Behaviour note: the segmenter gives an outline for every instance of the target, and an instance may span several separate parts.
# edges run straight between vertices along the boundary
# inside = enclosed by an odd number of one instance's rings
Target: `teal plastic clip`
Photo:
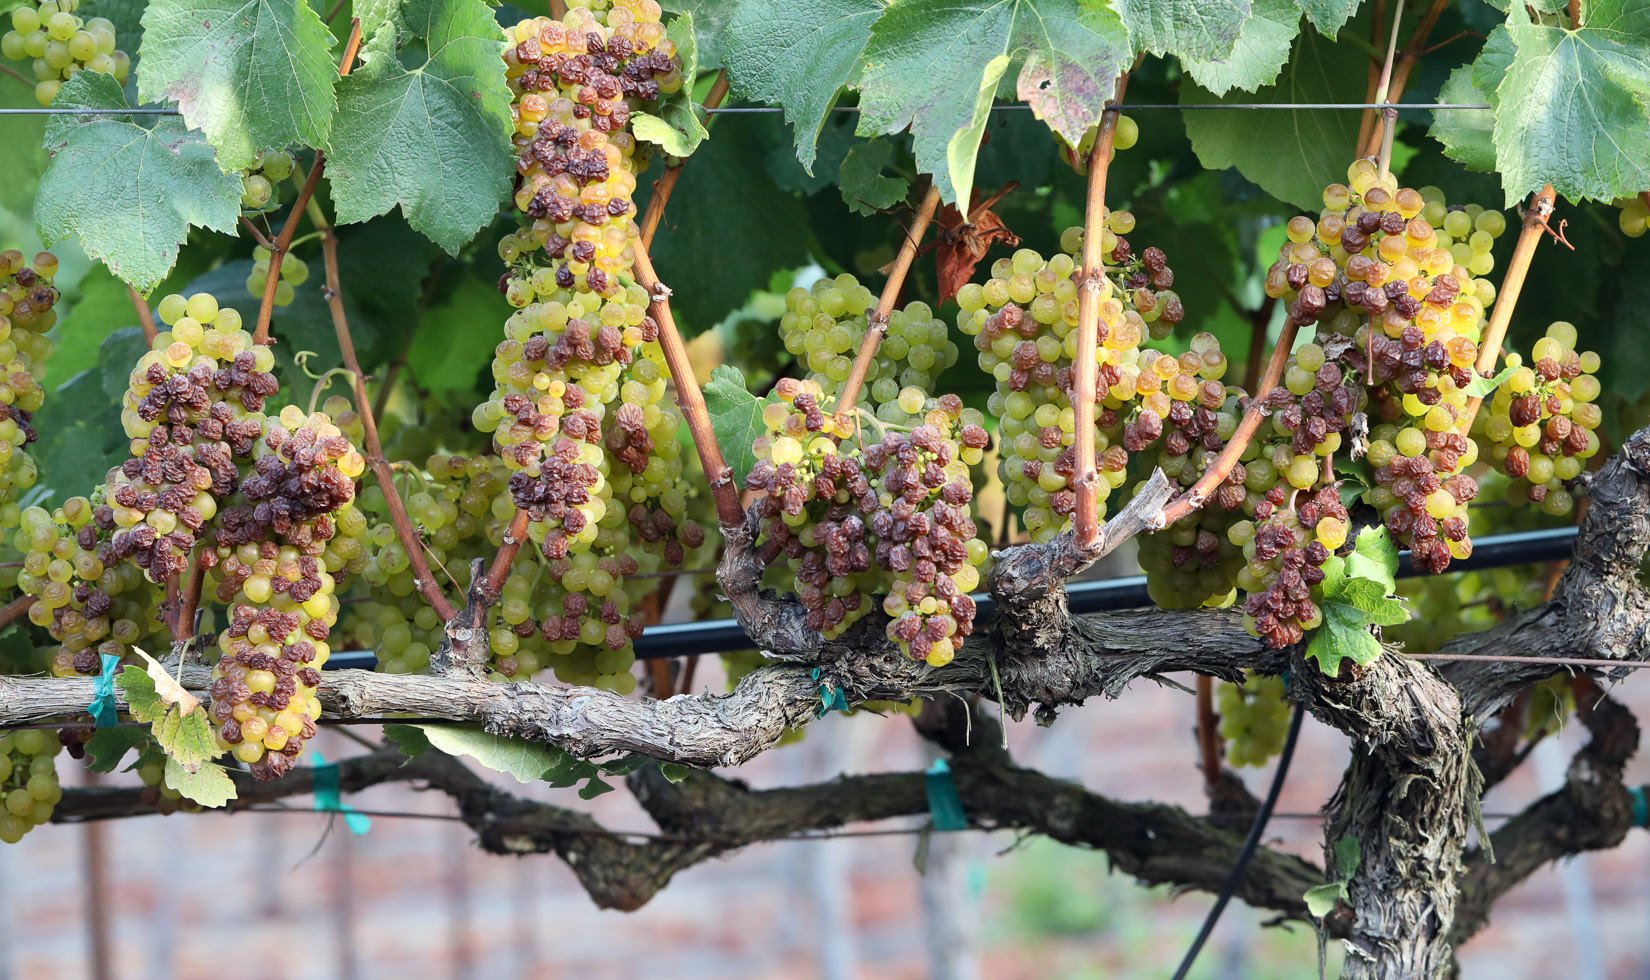
[[[118,723],[118,712],[115,699],[114,680],[120,664],[120,656],[111,654],[100,654],[101,672],[94,680],[94,696],[87,709],[89,714],[93,717],[96,728],[108,728]]]
[[[1629,788],[1629,792],[1632,808],[1632,825],[1641,828],[1650,827],[1650,799],[1647,800],[1646,787],[1642,786]]]
[[[319,753],[314,753],[315,764],[312,768],[312,789],[315,811],[341,813],[350,831],[357,836],[366,834],[371,829],[371,819],[352,806],[342,801],[337,766],[326,762]]]
[[[819,684],[820,706],[815,710],[816,718],[822,718],[832,710],[847,711],[849,706],[840,687],[833,685],[828,681],[823,679],[823,668],[816,666],[811,672],[810,677]]]
[[[953,776],[947,761],[942,758],[934,761],[925,773],[925,787],[933,829],[937,831],[955,831],[967,829],[968,823]]]

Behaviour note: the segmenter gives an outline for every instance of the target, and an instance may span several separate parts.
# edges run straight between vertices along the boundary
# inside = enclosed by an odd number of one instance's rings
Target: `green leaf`
[[[1116,79],[1134,60],[1123,20],[1107,7],[1072,10],[1069,3],[1044,1],[1027,5],[1016,20],[1017,44],[1027,49],[1015,93],[1029,104],[1034,115],[1074,146],[1100,121],[1104,105],[1114,97]],[[1247,6],[1248,0],[1234,0]]]
[[[150,738],[148,731],[140,727],[128,725],[118,725],[97,730],[86,743],[85,749],[90,761],[86,767],[92,771],[102,773],[113,772],[128,752],[147,743]]]
[[[413,728],[420,732],[428,746],[449,754],[469,756],[487,768],[510,775],[522,783],[538,782],[547,771],[560,764],[567,754],[555,746],[492,734],[474,726],[438,724],[408,726],[385,726]],[[404,742],[408,737],[404,732],[397,736],[397,746],[407,753],[409,744],[416,746],[416,741]]]
[[[868,216],[887,209],[904,200],[909,192],[909,180],[896,176],[884,176],[883,170],[893,158],[894,146],[890,141],[881,138],[855,144],[844,157],[839,173],[839,188],[843,201],[856,213]]]
[[[1344,880],[1311,887],[1305,892],[1303,898],[1311,915],[1321,918],[1333,910],[1336,904],[1347,897],[1347,889]]]
[[[54,116],[46,131],[45,147],[53,156],[41,180],[35,211],[36,228],[47,246],[75,235],[88,255],[104,262],[118,276],[143,292],[158,284],[172,266],[191,225],[230,234],[236,226],[240,204],[240,180],[219,170],[211,149],[197,133],[188,132],[179,118],[147,116],[153,128],[146,128],[128,115],[82,117],[66,114]],[[83,71],[64,83],[54,104],[56,108],[127,109],[124,93],[110,75]]]
[[[1117,76],[1132,58],[1121,19],[1104,7],[1086,6],[1072,0],[908,0],[891,6],[873,26],[861,84],[861,135],[876,135],[911,128],[918,167],[934,175],[945,201],[969,201],[980,138],[1000,80],[1017,58],[1024,58],[1017,91],[1050,126],[1074,145],[1099,119]]]
[[[699,110],[693,98],[692,85],[686,85],[663,102],[657,115],[643,112],[632,113],[632,131],[638,139],[660,146],[669,156],[684,157],[690,155],[709,134],[699,118]],[[683,79],[694,79],[699,64],[692,15],[685,13],[671,21],[666,34],[675,44],[682,66]]]
[[[804,266],[810,261],[811,236],[809,216],[797,195],[779,189],[763,161],[773,145],[783,139],[783,125],[776,117],[745,116],[723,127],[696,152],[694,165],[684,169],[651,255],[664,282],[671,283],[704,269],[707,256],[716,255],[716,275],[696,275],[692,288],[677,289],[672,299],[673,310],[685,336],[705,331],[748,302],[752,291],[763,288],[772,269]]]
[[[1323,623],[1311,636],[1306,655],[1308,659],[1315,659],[1324,673],[1332,677],[1338,675],[1343,661],[1348,658],[1361,665],[1373,662],[1382,652],[1381,645],[1370,632],[1364,614],[1352,606],[1336,602],[1326,602],[1322,605]]]
[[[1251,14],[1250,0],[1112,0],[1127,26],[1136,49],[1159,56],[1170,55],[1183,58],[1219,60],[1231,54],[1243,23]]]
[[[1348,576],[1369,579],[1383,586],[1389,594],[1396,589],[1396,575],[1399,565],[1397,550],[1385,526],[1365,527],[1356,537],[1353,551],[1346,557],[1346,572]]]
[[[427,311],[419,321],[407,353],[407,368],[421,388],[434,393],[471,390],[492,361],[492,348],[476,340],[476,324],[483,322],[502,322],[512,312],[494,285],[473,276],[466,276],[443,301]]]
[[[328,143],[328,169],[339,220],[346,223],[364,221],[400,206],[411,226],[452,254],[492,220],[515,172],[509,142],[511,97],[504,78],[503,33],[483,0],[409,0],[396,21],[383,23],[362,49],[361,65],[339,83],[339,109]],[[397,58],[398,43],[423,38],[424,48],[407,50],[407,65]]]
[[[410,760],[418,758],[432,748],[430,741],[421,727],[403,724],[387,724],[382,727],[382,735]]]
[[[757,460],[751,447],[754,441],[768,432],[762,418],[763,407],[769,400],[758,398],[749,389],[739,368],[724,364],[713,368],[710,381],[703,391],[713,430],[736,480],[742,482]]]
[[[1367,578],[1346,578],[1332,598],[1334,602],[1346,604],[1361,612],[1368,624],[1386,626],[1401,625],[1409,620],[1409,614],[1401,600],[1389,596],[1383,586]]]
[[[165,765],[164,776],[165,785],[189,800],[208,808],[217,808],[238,797],[235,787],[225,767],[215,763],[207,763],[193,770],[181,765],[176,759],[168,757]]]
[[[1293,0],[1253,0],[1253,13],[1244,23],[1230,54],[1218,60],[1182,57],[1182,64],[1197,82],[1212,93],[1222,95],[1233,89],[1249,91],[1274,82],[1288,60],[1293,43],[1300,30],[1301,14]]]
[[[169,703],[157,692],[155,679],[141,667],[129,665],[115,679],[115,683],[125,696],[130,714],[136,720],[150,725],[150,731],[169,759],[190,772],[195,772],[222,753],[208,710],[198,704],[186,713],[179,705]]]
[[[1351,19],[1363,0],[1296,0],[1297,4],[1318,31],[1332,39],[1337,37],[1339,31]]]
[[[1476,58],[1471,64],[1473,85],[1481,92],[1493,95],[1509,71],[1517,54],[1516,46],[1506,24],[1499,24],[1488,35]]]
[[[1335,867],[1341,879],[1347,879],[1354,875],[1361,864],[1361,841],[1352,835],[1344,835],[1336,840],[1333,849]]]
[[[690,767],[678,764],[665,762],[660,764],[659,769],[661,775],[669,782],[674,785],[679,784],[695,771]]]
[[[740,3],[727,0],[662,0],[661,6],[666,11],[691,15],[700,70],[708,70],[726,66],[724,47],[729,43],[728,24],[738,11]]]
[[[795,130],[795,155],[809,175],[813,172],[819,134],[842,88],[853,77],[870,37],[872,24],[884,10],[881,0],[745,0],[736,4],[726,29],[725,53],[728,73],[737,92],[750,100],[783,106],[785,119]]]
[[[7,176],[0,184],[0,207],[25,217],[31,212],[36,195],[38,181],[47,164],[47,156],[41,145],[47,122],[45,117],[37,115],[13,115],[5,117],[6,139],[0,143],[0,172]],[[28,85],[6,85],[0,88],[0,108],[38,110],[32,82]]]
[[[1508,207],[1549,182],[1565,198],[1608,201],[1650,188],[1650,6],[1637,0],[1592,0],[1582,30],[1574,31],[1531,23],[1522,5],[1514,5],[1508,29],[1518,53],[1498,88],[1493,141]]]
[[[1210,169],[1233,167],[1269,194],[1314,214],[1321,208],[1322,188],[1329,183],[1344,179],[1349,150],[1358,135],[1358,113],[1278,110],[1263,112],[1195,111],[1184,113],[1185,127],[1199,160]],[[1208,104],[1224,102],[1358,102],[1364,98],[1364,77],[1346,66],[1363,62],[1367,56],[1351,42],[1333,43],[1310,31],[1296,38],[1293,56],[1278,81],[1249,95],[1218,97],[1197,84],[1181,83],[1182,104]]]
[[[613,791],[614,787],[596,776],[591,776],[585,784],[579,789],[578,794],[581,799],[589,800]]]
[[[1346,560],[1337,555],[1332,555],[1321,568],[1325,576],[1318,586],[1322,595],[1333,596],[1341,587],[1346,575]]]
[[[261,150],[324,146],[337,105],[334,90],[339,71],[331,49],[332,35],[315,10],[304,0],[152,0],[144,13],[138,97],[145,102],[175,101],[190,128],[203,130],[226,171],[247,168]]]
[[[1492,377],[1487,377],[1480,375],[1475,375],[1463,391],[1468,397],[1485,398],[1492,394],[1516,372],[1516,367],[1508,366]]]
[[[1491,173],[1495,168],[1495,148],[1493,142],[1494,113],[1480,110],[1437,110],[1429,133],[1442,144],[1445,155],[1472,170]],[[1439,92],[1439,101],[1449,103],[1493,103],[1489,95],[1474,85],[1472,65],[1464,65],[1453,71]]]

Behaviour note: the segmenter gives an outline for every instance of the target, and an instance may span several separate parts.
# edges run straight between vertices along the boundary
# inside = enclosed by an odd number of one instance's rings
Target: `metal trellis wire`
[[[1490,110],[1492,106],[1486,103],[1401,103],[1379,102],[1347,103],[1329,102],[1249,102],[1245,103],[1168,103],[1106,104],[1105,109],[1131,112],[1146,111],[1344,111],[1389,110],[1403,112],[1474,110]],[[8,107],[0,109],[0,116],[72,115],[77,116],[181,116],[179,109],[164,107],[102,108]],[[751,105],[747,106],[721,106],[702,110],[709,115],[758,115],[784,112],[783,106]],[[993,104],[991,111],[1031,111],[1035,108],[1024,101]],[[833,106],[830,111],[840,113],[860,113],[861,106]]]

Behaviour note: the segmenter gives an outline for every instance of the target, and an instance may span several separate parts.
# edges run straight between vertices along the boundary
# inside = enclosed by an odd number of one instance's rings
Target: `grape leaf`
[[[812,175],[820,132],[843,86],[853,78],[870,36],[872,24],[884,9],[880,0],[744,0],[736,5],[726,28],[725,55],[731,81],[742,97],[784,107],[785,120],[794,128],[795,154],[804,169]]]
[[[1345,880],[1312,886],[1304,893],[1303,898],[1310,914],[1315,917],[1322,918],[1331,912],[1337,903],[1347,898],[1348,892]]]
[[[1116,78],[1133,56],[1121,18],[1102,5],[1084,5],[1074,0],[909,0],[892,6],[876,21],[864,56],[859,133],[869,136],[912,128],[917,166],[934,175],[945,201],[969,201],[980,140],[998,84],[1018,57],[1024,60],[1016,91],[1053,130],[1074,144],[1099,120]]]
[[[551,745],[496,735],[472,726],[440,724],[422,725],[386,725],[384,733],[412,758],[431,748],[453,755],[469,756],[488,768],[511,776],[521,783],[537,782],[569,757],[567,753]]]
[[[580,798],[586,800],[590,800],[609,792],[613,791],[614,787],[593,774],[578,791]]]
[[[726,0],[663,0],[661,5],[664,10],[675,13],[691,15],[697,52],[701,68],[706,70],[726,66],[724,47],[729,41],[727,25],[738,11],[739,3]]]
[[[491,363],[493,352],[487,345],[474,342],[477,322],[502,322],[511,311],[494,284],[482,281],[478,276],[466,276],[444,301],[428,310],[419,321],[407,353],[407,368],[422,388],[433,393],[473,389],[478,379]]]
[[[1362,856],[1361,842],[1357,838],[1349,834],[1339,837],[1333,846],[1333,853],[1336,869],[1341,878],[1346,879],[1355,874],[1361,864]]]
[[[115,684],[123,692],[132,718],[149,725],[154,738],[168,757],[192,773],[221,753],[208,711],[198,709],[198,700],[184,690],[179,697],[180,686],[157,665],[148,671],[129,664],[115,679]],[[157,689],[156,672],[168,683],[165,691]],[[185,710],[186,700],[195,700],[195,707]]]
[[[852,147],[843,159],[839,174],[839,189],[843,200],[854,212],[868,216],[889,208],[905,199],[909,191],[909,180],[901,177],[884,176],[883,169],[892,159],[894,147],[890,141],[881,138],[859,143]]]
[[[1342,564],[1332,561],[1325,564],[1325,579],[1320,583],[1322,624],[1312,635],[1306,656],[1316,660],[1327,675],[1336,677],[1345,658],[1360,664],[1368,664],[1381,654],[1382,647],[1369,627],[1397,625],[1408,621],[1409,615],[1401,600],[1391,596],[1397,556],[1383,527],[1378,531],[1367,529],[1359,535],[1353,551]]]
[[[1354,549],[1346,558],[1346,572],[1348,576],[1367,579],[1382,585],[1390,592],[1396,588],[1396,575],[1399,565],[1397,550],[1385,526],[1367,527],[1360,531],[1355,540]]]
[[[247,168],[262,149],[324,146],[336,109],[337,65],[330,49],[333,35],[306,0],[152,0],[143,16],[142,70],[138,74],[138,98],[150,102],[175,101],[190,128],[203,130],[226,171]]]
[[[1507,30],[1518,51],[1496,93],[1494,144],[1508,207],[1549,182],[1565,198],[1608,201],[1650,188],[1650,6],[1638,0],[1593,0],[1579,32],[1532,23],[1523,5],[1514,5]]]
[[[85,749],[90,761],[86,767],[95,772],[106,773],[113,772],[128,752],[143,745],[149,741],[150,736],[148,731],[140,727],[128,725],[118,725],[97,730],[85,744]]]
[[[678,157],[689,156],[709,134],[700,120],[691,85],[685,85],[660,105],[658,113],[632,112],[632,133],[638,138],[661,147],[668,154]],[[696,76],[698,61],[692,15],[684,13],[672,21],[667,30],[667,36],[673,41],[682,64],[682,78],[691,80]]]
[[[171,268],[191,225],[231,233],[240,215],[240,180],[221,171],[211,149],[198,133],[188,132],[178,117],[143,116],[103,115],[83,118],[67,113],[51,117],[43,144],[52,157],[40,181],[35,210],[36,228],[47,246],[76,235],[88,256],[102,261],[118,276],[143,292],[155,287]],[[127,109],[125,95],[111,75],[83,71],[64,83],[53,106],[59,109]]]
[[[1288,59],[1293,42],[1300,30],[1301,14],[1293,0],[1253,0],[1252,14],[1243,24],[1233,47],[1227,56],[1217,60],[1182,57],[1182,64],[1197,82],[1212,93],[1222,95],[1233,89],[1252,90],[1274,82]]]
[[[177,759],[169,757],[166,761],[164,773],[164,784],[187,799],[208,808],[218,808],[237,797],[237,791],[225,767],[216,763],[205,763],[194,769],[182,765]]]
[[[6,140],[0,143],[0,173],[6,174],[6,179],[0,182],[0,207],[26,217],[33,207],[38,180],[47,163],[47,156],[40,143],[48,121],[40,115],[17,115],[6,118]],[[7,85],[0,89],[0,108],[38,110],[32,83],[28,85]]]
[[[775,116],[743,118],[721,127],[716,138],[706,141],[697,152],[694,165],[684,169],[653,249],[652,260],[666,284],[714,263],[715,275],[697,275],[692,288],[677,290],[672,299],[673,313],[689,338],[710,328],[748,301],[753,290],[765,287],[770,269],[803,266],[810,260],[810,220],[797,195],[779,189],[764,164],[765,152],[784,137],[783,123]]]
[[[1296,0],[1296,2],[1319,32],[1332,39],[1337,37],[1339,31],[1351,18],[1363,0]]]
[[[1492,377],[1475,375],[1469,383],[1463,390],[1467,396],[1482,399],[1491,395],[1515,373],[1516,367],[1508,366]]]
[[[1315,213],[1321,208],[1321,192],[1325,184],[1344,178],[1348,149],[1356,139],[1359,123],[1358,113],[1279,110],[1262,112],[1196,111],[1185,113],[1185,127],[1197,157],[1208,169],[1234,168],[1272,196]],[[1301,33],[1295,42],[1292,57],[1277,82],[1248,95],[1219,97],[1196,84],[1181,84],[1182,104],[1209,104],[1223,102],[1357,102],[1364,98],[1364,76],[1346,69],[1366,56],[1350,41],[1332,42],[1312,32]]]
[[[1135,48],[1158,56],[1169,55],[1184,58],[1220,60],[1231,54],[1242,26],[1251,13],[1250,0],[1112,0],[1128,29]]]
[[[1480,110],[1437,110],[1429,133],[1442,144],[1445,155],[1472,170],[1492,173],[1495,168],[1495,148],[1493,142],[1494,113]],[[1473,65],[1463,65],[1452,72],[1439,92],[1439,101],[1449,103],[1493,103],[1490,96],[1475,85]]]
[[[1491,30],[1477,56],[1471,64],[1473,84],[1480,92],[1493,94],[1507,74],[1516,55],[1516,46],[1504,22]]]
[[[493,219],[515,169],[509,143],[511,98],[504,76],[502,32],[483,0],[408,0],[395,20],[384,22],[363,47],[360,66],[338,84],[339,109],[327,146],[333,197],[341,223],[364,221],[400,206],[411,226],[452,254]],[[408,47],[405,65],[397,56],[398,43],[423,39],[423,48]]]
[[[1381,644],[1368,629],[1369,625],[1360,611],[1350,605],[1334,602],[1324,602],[1322,606],[1323,621],[1319,628],[1312,633],[1306,654],[1306,658],[1316,660],[1324,674],[1333,677],[1338,675],[1344,660],[1349,659],[1360,665],[1366,665],[1374,661],[1382,652]]]
[[[743,481],[756,462],[753,446],[754,441],[768,432],[762,418],[763,408],[772,398],[760,398],[749,390],[742,372],[736,367],[724,364],[713,369],[710,381],[704,388],[704,396],[715,436],[736,481]]]

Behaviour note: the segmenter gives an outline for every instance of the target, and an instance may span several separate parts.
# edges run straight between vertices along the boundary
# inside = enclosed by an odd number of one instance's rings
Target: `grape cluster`
[[[1228,533],[1229,539],[1242,548],[1247,564],[1237,575],[1237,584],[1248,594],[1244,604],[1245,625],[1274,649],[1296,644],[1322,621],[1322,613],[1314,598],[1313,590],[1324,578],[1323,566],[1346,541],[1350,519],[1333,484],[1306,495],[1288,507],[1289,490],[1282,484],[1270,488],[1256,510],[1256,520],[1234,523]]]
[[[1508,354],[1506,364],[1515,370],[1495,393],[1477,431],[1488,442],[1490,462],[1513,481],[1507,492],[1511,503],[1534,503],[1549,516],[1562,517],[1572,513],[1575,499],[1565,485],[1579,475],[1584,464],[1600,450],[1600,440],[1595,431],[1602,422],[1602,412],[1596,401],[1602,389],[1595,375],[1601,363],[1596,352],[1576,352],[1577,332],[1573,324],[1561,321],[1551,324],[1532,350],[1532,363],[1526,365],[1517,353]]]
[[[541,251],[552,262],[552,279],[559,287],[610,295],[633,262],[635,176],[644,165],[628,123],[633,109],[682,88],[681,63],[659,20],[661,11],[655,0],[619,0],[603,10],[593,5],[572,7],[562,21],[532,17],[513,26],[505,56],[507,77],[515,96],[512,111],[519,177],[514,201],[527,223],[500,243],[500,256],[512,263]],[[518,274],[507,288],[518,293],[525,289]]]
[[[874,591],[872,557],[865,517],[876,506],[875,493],[856,455],[839,451],[839,441],[853,435],[853,422],[847,414],[832,411],[817,382],[782,377],[774,389],[779,400],[766,404],[762,416],[767,431],[753,445],[757,460],[746,479],[746,489],[759,495],[754,506],[763,543],[782,557],[811,629],[833,638],[869,612]]]
[[[807,371],[806,377],[824,388],[840,386],[847,380],[877,298],[853,276],[844,273],[834,278],[819,278],[810,288],[795,287],[785,295],[786,311],[780,320],[780,334],[787,349]],[[916,413],[901,409],[900,390],[911,387],[921,392],[934,391],[940,373],[958,361],[959,352],[946,326],[925,302],[913,302],[891,314],[860,392],[861,403],[885,422],[908,425]]]
[[[40,252],[30,262],[16,249],[0,253],[0,379],[0,528],[17,527],[20,512],[17,498],[37,481],[37,466],[24,450],[35,438],[31,415],[43,404],[44,392],[37,379],[54,347],[46,332],[56,323],[55,305],[60,295],[51,282],[59,263],[51,252]]]
[[[1282,750],[1289,722],[1289,707],[1282,678],[1251,673],[1241,685],[1223,681],[1216,690],[1216,706],[1220,719],[1218,729],[1221,738],[1225,741],[1228,761],[1235,766],[1262,766]]]
[[[30,830],[49,821],[53,810],[63,796],[54,759],[62,746],[52,732],[42,729],[25,729],[12,732],[0,732],[0,814],[0,842],[15,844]]]
[[[150,350],[133,367],[121,417],[132,446],[132,458],[109,472],[104,502],[93,512],[99,531],[109,532],[114,557],[134,561],[155,583],[183,571],[202,527],[216,515],[220,504],[240,483],[237,460],[249,458],[266,425],[261,411],[265,399],[277,391],[271,350],[251,342],[234,308],[220,308],[212,294],[197,293],[187,299],[174,293],[157,303],[157,316],[171,328],[158,334]]]
[[[278,186],[290,177],[296,165],[293,155],[285,150],[267,150],[257,154],[252,164],[240,172],[242,185],[241,204],[244,211],[262,212],[271,210],[279,205]]]
[[[24,561],[17,581],[21,592],[34,597],[28,613],[31,623],[46,630],[59,645],[52,651],[50,669],[55,676],[95,675],[100,669],[99,654],[123,655],[131,645],[163,636],[164,629],[158,615],[158,591],[148,587],[139,568],[117,560],[107,536],[93,526],[94,503],[84,497],[70,497],[51,513],[38,506],[25,509],[13,542]]]
[[[969,594],[977,585],[989,551],[978,535],[970,510],[973,493],[967,466],[978,459],[990,442],[977,411],[965,410],[957,395],[942,396],[909,434],[892,432],[865,449],[862,462],[877,500],[865,521],[875,542],[874,559],[888,574],[888,592],[882,608],[890,617],[886,635],[911,657],[940,668],[952,660],[959,644],[972,630],[975,605]],[[840,539],[825,536],[828,555]]]
[[[1069,526],[1076,503],[1070,480],[1074,471],[1075,412],[1071,404],[1077,336],[1077,264],[1072,254],[1082,248],[1081,230],[1071,229],[1062,237],[1064,251],[1047,259],[1027,248],[993,264],[992,278],[983,285],[968,283],[958,292],[959,330],[975,339],[980,368],[992,374],[997,384],[987,406],[999,419],[1002,456],[999,471],[1012,504],[1024,507],[1023,522],[1034,541],[1047,541]],[[1177,323],[1183,314],[1179,299],[1168,289],[1174,279],[1160,250],[1148,248],[1137,259],[1123,234],[1133,230],[1134,217],[1126,211],[1109,212],[1102,245],[1107,265],[1099,307],[1097,393],[1107,393],[1096,417],[1096,464],[1101,476],[1096,497],[1102,508],[1111,491],[1125,483],[1127,455],[1122,446],[1123,405],[1109,394],[1124,381],[1124,365],[1135,360],[1139,346],[1154,322]]]
[[[274,306],[283,307],[291,304],[296,297],[296,289],[304,284],[309,279],[309,268],[302,259],[289,253],[285,255],[280,265],[279,276],[273,295]],[[271,266],[271,252],[262,246],[255,246],[253,250],[253,264],[246,280],[245,287],[249,294],[260,298],[265,291]]]
[[[1340,363],[1320,369],[1359,374],[1373,421],[1368,452],[1375,480],[1364,499],[1381,512],[1395,539],[1413,549],[1418,566],[1437,572],[1472,550],[1464,508],[1478,490],[1466,468],[1476,459],[1476,445],[1462,433],[1484,307],[1494,294],[1471,277],[1494,269],[1489,248],[1506,223],[1497,213],[1448,209],[1436,192],[1401,188],[1366,158],[1348,168],[1348,184],[1332,184],[1323,191],[1324,209],[1317,220],[1298,215],[1287,224],[1287,239],[1266,278],[1267,295],[1286,300],[1288,314],[1298,326],[1318,325],[1325,351],[1336,345]],[[1305,481],[1307,463],[1299,463],[1301,479]]]
[[[11,29],[0,37],[0,54],[13,61],[30,60],[36,81],[35,94],[40,105],[51,106],[64,80],[83,70],[109,74],[124,86],[132,64],[126,52],[118,50],[115,26],[110,20],[100,17],[84,19],[75,13],[81,6],[80,0],[41,0],[37,3],[27,1],[11,11]]]
[[[218,523],[215,572],[217,598],[229,606],[229,625],[217,637],[221,656],[213,671],[212,710],[220,741],[260,779],[272,779],[287,772],[314,731],[321,707],[316,696],[321,669],[330,655],[328,640],[339,610],[334,571],[341,573],[365,548],[348,533],[365,534],[366,522],[352,507],[356,481],[366,466],[360,454],[325,415],[287,406],[267,427],[250,473],[239,487],[241,500],[227,507]],[[354,546],[340,550],[339,536]]]
[[[689,551],[699,548],[706,540],[702,524],[688,517],[689,497],[685,489],[683,451],[676,435],[683,423],[674,399],[667,397],[668,374],[664,366],[662,348],[656,343],[646,343],[624,373],[616,402],[606,415],[610,422],[604,440],[609,457],[618,463],[609,467],[614,504],[625,512],[632,536],[643,548],[661,556],[668,565],[680,566]]]

